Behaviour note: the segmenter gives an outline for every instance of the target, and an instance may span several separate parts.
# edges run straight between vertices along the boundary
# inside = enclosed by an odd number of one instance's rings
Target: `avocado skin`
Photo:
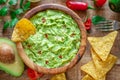
[[[0,70],[2,70],[11,75],[17,77],[21,76],[24,70],[24,64],[20,57],[19,57],[15,43],[10,40],[6,38],[0,38],[0,43],[4,43],[2,42],[9,44],[11,46],[12,46],[13,49],[15,53],[15,61],[12,63],[4,63],[0,62]]]

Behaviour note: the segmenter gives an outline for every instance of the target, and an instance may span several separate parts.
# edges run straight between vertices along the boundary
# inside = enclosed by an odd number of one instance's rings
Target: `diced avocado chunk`
[[[17,49],[15,43],[10,40],[6,38],[0,38],[0,43],[5,43],[11,46],[12,46],[13,49],[15,53],[15,61],[12,63],[6,63],[0,62],[0,70],[2,70],[11,75],[16,77],[21,76],[24,70],[24,64],[18,54]]]

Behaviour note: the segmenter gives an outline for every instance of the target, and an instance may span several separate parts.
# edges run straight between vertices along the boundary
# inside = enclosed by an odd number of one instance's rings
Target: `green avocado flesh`
[[[27,40],[22,43],[25,51],[26,53],[32,61],[39,65],[43,67],[50,68],[55,68],[60,67],[67,64],[74,58],[78,51],[80,46],[81,38],[80,30],[77,24],[73,19],[72,17],[65,13],[57,10],[51,10],[49,9],[41,12],[39,12],[31,18],[30,19],[31,22],[35,25],[36,29],[37,30],[35,35],[31,35]]]
[[[2,70],[11,75],[17,77],[21,75],[22,75],[22,74],[24,70],[24,64],[18,54],[15,43],[14,43],[10,40],[6,38],[0,38],[0,43],[5,43],[11,46],[12,46],[13,49],[15,53],[15,61],[12,63],[4,63],[0,62],[0,70]]]

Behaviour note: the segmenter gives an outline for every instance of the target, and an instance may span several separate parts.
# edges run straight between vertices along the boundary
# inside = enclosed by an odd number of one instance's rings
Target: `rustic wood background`
[[[108,19],[114,19],[120,21],[120,13],[116,13],[110,10],[108,6],[108,2],[106,2],[106,3],[101,9],[95,10],[79,11],[75,11],[83,20],[86,16],[87,15],[91,18],[92,16],[97,15],[103,16]],[[80,70],[80,66],[85,64],[86,63],[90,60],[91,60],[90,47],[89,43],[88,42],[86,50],[83,57],[82,58],[77,65],[70,70],[69,70],[65,73],[67,78],[67,80],[81,80],[82,76],[83,78],[84,73]],[[118,58],[118,59],[115,65],[109,72],[107,75],[106,80],[120,80],[120,30],[117,31],[119,32],[114,44],[111,51],[112,54],[117,56]],[[2,71],[0,71],[0,80],[29,80],[29,79],[26,74],[26,70],[25,70],[22,76],[17,78],[9,75],[10,74],[7,74]],[[32,3],[31,8],[31,9],[36,6],[39,5],[47,3],[54,3],[64,5],[66,6],[65,3],[66,0],[41,0],[40,2],[36,3]],[[87,34],[88,38],[90,36],[103,36],[107,34],[108,33],[110,32],[102,32],[95,30],[94,25],[92,25],[92,29]],[[2,28],[3,23],[1,21],[0,23],[0,37],[6,37],[10,38],[11,37],[12,29],[8,29],[7,31],[3,32],[2,30],[3,26]],[[49,80],[52,75],[45,75],[39,80],[47,80],[47,79]],[[93,1],[91,0],[75,0],[78,1],[82,1],[87,2],[90,4],[88,5],[93,5],[94,7]],[[0,17],[0,18],[5,20],[9,18],[9,16],[5,17],[7,18]]]

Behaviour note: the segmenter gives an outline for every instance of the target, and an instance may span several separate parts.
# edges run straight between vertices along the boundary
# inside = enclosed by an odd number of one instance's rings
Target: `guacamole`
[[[80,30],[77,24],[72,18],[72,17],[65,13],[57,10],[52,10],[48,9],[48,10],[43,11],[36,14],[32,17],[30,19],[31,22],[33,23],[37,30],[35,35],[31,35],[26,41],[22,42],[24,49],[26,53],[32,61],[39,65],[43,67],[50,68],[56,68],[67,64],[74,58],[78,51],[80,46],[81,39],[81,35]]]

